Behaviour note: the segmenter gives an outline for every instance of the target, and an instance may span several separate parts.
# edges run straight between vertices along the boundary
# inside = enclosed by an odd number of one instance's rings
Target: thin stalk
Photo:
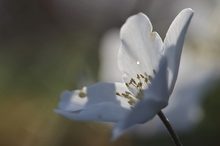
[[[172,127],[169,121],[166,117],[162,111],[161,110],[158,114],[159,117],[162,121],[165,126],[169,132],[170,136],[172,137],[173,141],[174,142],[176,146],[182,146],[182,143],[181,143],[179,138]]]

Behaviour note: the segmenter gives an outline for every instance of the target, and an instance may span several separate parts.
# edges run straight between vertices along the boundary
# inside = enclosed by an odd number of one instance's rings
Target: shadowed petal
[[[127,87],[123,84],[121,83],[99,83],[95,84],[81,89],[82,90],[77,90],[70,92],[71,91],[66,91],[62,94],[60,102],[58,108],[54,111],[61,115],[70,119],[77,120],[94,121],[115,122],[122,119],[130,110],[130,104],[129,104],[127,99],[123,97],[117,96],[116,93],[117,92],[121,93],[122,92],[128,91]]]
[[[186,32],[188,28],[190,22],[193,15],[193,10],[189,8],[182,10],[176,17],[170,26],[167,32],[164,42],[164,55],[167,56],[168,62],[168,67],[169,71],[168,76],[168,84],[169,94],[171,94],[173,90],[177,78],[179,67],[180,59],[183,45]]]
[[[152,32],[152,25],[149,19],[145,14],[141,13],[138,14],[130,17],[129,17],[125,23],[122,27],[120,32],[121,46],[119,50],[118,57],[118,61],[119,69],[124,73],[125,81],[127,81],[126,78],[132,79],[130,78],[136,77],[137,73],[142,73],[146,72],[147,74],[152,76],[153,74],[153,69],[157,68],[158,64],[162,51],[162,41],[160,37],[156,32]]]
[[[168,104],[168,99],[167,80],[167,62],[166,58],[162,58],[160,62],[159,70],[154,79],[149,87],[149,88],[144,91],[144,97],[132,110],[125,118],[117,124],[113,131],[113,139],[115,139],[119,137],[124,131],[125,130],[137,124],[141,124],[146,122],[153,118],[158,112]]]

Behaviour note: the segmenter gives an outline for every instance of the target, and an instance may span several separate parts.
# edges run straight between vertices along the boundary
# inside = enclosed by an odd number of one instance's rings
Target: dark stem
[[[181,143],[179,138],[172,127],[169,121],[166,117],[162,111],[161,110],[158,114],[159,117],[162,121],[169,132],[170,136],[172,137],[173,141],[174,142],[176,146],[182,146],[182,143]]]

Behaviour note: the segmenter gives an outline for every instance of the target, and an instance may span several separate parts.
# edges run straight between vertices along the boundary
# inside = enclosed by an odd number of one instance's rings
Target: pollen
[[[134,106],[136,103],[137,102],[133,99],[131,99],[127,102],[132,106]]]
[[[140,75],[138,73],[137,75],[137,79],[140,79]]]
[[[128,87],[129,87],[129,84],[127,83],[124,84]]]
[[[121,97],[127,99],[128,104],[129,104],[133,107],[138,101],[143,99],[144,95],[144,92],[143,92],[148,86],[151,82],[152,78],[153,77],[149,75],[146,72],[142,73],[136,74],[136,76],[132,78],[127,82],[125,83],[126,87],[129,87],[127,88],[131,91],[126,91],[121,93],[117,92],[116,91],[116,95]],[[132,92],[132,91],[133,89],[137,91],[138,92]],[[154,69],[153,71],[155,73],[156,73]],[[139,62],[138,60],[137,64]],[[130,90],[131,88],[132,90]]]
[[[121,96],[120,93],[116,92],[117,97],[118,96]]]
[[[140,81],[137,85],[137,87],[142,88],[143,83],[141,82]]]
[[[141,74],[139,75],[143,78],[145,78],[143,74]]]
[[[80,91],[78,95],[79,95],[80,98],[82,98],[86,97],[86,93],[82,91]]]
[[[131,93],[127,91],[125,91],[125,94],[131,95]]]

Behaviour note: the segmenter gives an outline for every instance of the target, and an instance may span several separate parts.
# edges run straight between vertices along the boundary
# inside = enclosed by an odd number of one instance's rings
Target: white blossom
[[[121,46],[118,53],[118,64],[119,68],[122,73],[123,83],[99,83],[73,91],[66,91],[61,95],[61,99],[58,108],[54,111],[72,120],[94,121],[111,122],[115,122],[116,124],[113,130],[113,139],[117,138],[127,129],[137,124],[141,124],[146,122],[153,118],[158,112],[168,105],[169,98],[174,88],[178,73],[182,49],[186,32],[193,14],[192,10],[188,8],[181,11],[174,20],[168,30],[164,42],[157,33],[153,31],[152,25],[148,17],[144,13],[139,13],[133,16],[129,17],[122,27],[120,32]]]

